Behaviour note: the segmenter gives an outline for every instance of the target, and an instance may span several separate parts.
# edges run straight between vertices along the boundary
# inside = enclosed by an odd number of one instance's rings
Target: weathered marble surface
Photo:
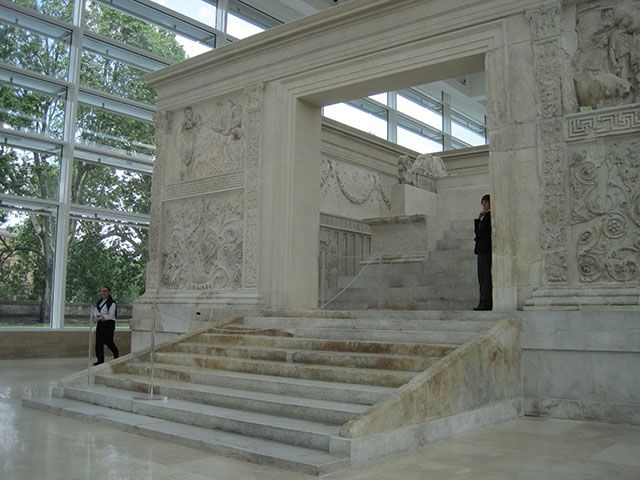
[[[396,395],[377,404],[358,418],[347,423],[341,428],[341,435],[350,438],[355,438],[391,430],[431,419],[460,413],[493,403],[514,399],[522,396],[521,376],[522,372],[521,327],[519,320],[500,320],[493,326],[440,361],[399,389]]]

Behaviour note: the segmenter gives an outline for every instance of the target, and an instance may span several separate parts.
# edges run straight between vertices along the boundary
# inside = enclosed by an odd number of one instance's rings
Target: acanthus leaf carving
[[[598,281],[609,282],[635,282],[639,279],[640,253],[640,141],[626,141],[608,143],[603,150],[580,150],[573,153],[570,168],[571,216],[580,282],[591,283]]]
[[[554,36],[560,35],[561,29],[561,7],[560,3],[556,2],[550,4],[527,10],[526,15],[530,22],[534,39],[539,40]]]
[[[162,264],[161,287],[173,290],[215,290],[236,289],[242,287],[243,238],[243,193],[231,191],[199,198],[165,202],[164,207],[165,227],[163,231],[161,260]]]

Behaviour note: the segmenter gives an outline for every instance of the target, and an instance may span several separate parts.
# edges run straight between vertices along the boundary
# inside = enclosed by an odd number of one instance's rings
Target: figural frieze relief
[[[237,289],[242,287],[243,256],[243,218],[244,208],[242,191],[229,191],[201,197],[165,202],[163,206],[164,228],[162,238],[161,271],[161,288],[173,290],[218,290]]]
[[[214,103],[201,107],[185,107],[182,112],[182,120],[179,126],[177,145],[178,154],[180,162],[179,173],[179,181],[185,181],[234,172],[242,170],[245,153],[244,110],[239,97],[232,96],[218,99]]]
[[[579,279],[583,283],[606,282],[637,282],[639,278],[640,254],[640,141],[620,141],[615,143],[609,143],[600,149],[578,150],[573,153],[570,162],[571,220]]]
[[[431,154],[420,154],[415,159],[407,155],[401,155],[398,159],[398,180],[400,184],[404,184],[416,186],[421,186],[420,177],[426,177],[430,179],[436,179],[445,177],[448,175],[441,157],[435,156]]]
[[[640,100],[640,10],[633,0],[623,0],[615,2],[596,2],[590,0],[577,3],[576,31],[578,35],[578,48],[573,60],[573,67],[577,98],[580,107],[596,109],[632,103]]]
[[[321,173],[321,182],[320,186],[322,195],[328,195],[332,192],[337,191],[353,205],[359,206],[378,202],[383,209],[391,209],[391,203],[390,198],[380,178],[380,175],[365,169],[324,158],[322,162]]]

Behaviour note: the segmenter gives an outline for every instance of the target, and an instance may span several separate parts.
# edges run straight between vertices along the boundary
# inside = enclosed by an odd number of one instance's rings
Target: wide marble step
[[[423,342],[429,344],[443,344],[452,345],[461,344],[473,338],[477,333],[473,332],[431,331],[418,331],[404,330],[400,331],[386,330],[378,330],[333,329],[311,328],[296,328],[293,334],[297,337],[342,340],[376,341],[399,342]]]
[[[305,398],[278,394],[258,392],[249,390],[220,387],[155,378],[153,390],[155,394],[163,395],[170,398],[209,405],[303,419],[341,425],[363,413],[370,406],[366,405]],[[95,383],[109,387],[146,393],[149,391],[149,377],[137,375],[114,374],[96,376]]]
[[[100,425],[159,440],[169,441],[185,446],[262,464],[288,469],[315,476],[324,476],[348,468],[350,461],[347,454],[334,454],[323,450],[307,448],[280,442],[198,426],[183,424],[92,404],[68,399],[46,397],[23,400],[23,405],[40,410]]]
[[[160,378],[235,389],[243,389],[258,392],[280,394],[322,400],[350,403],[372,405],[382,400],[395,392],[396,388],[371,385],[323,381],[316,379],[306,379],[232,371],[215,370],[197,367],[187,367],[165,364],[155,364],[154,378]],[[126,366],[126,371],[132,374],[144,376],[149,376],[149,363],[132,363]]]
[[[361,383],[371,385],[398,387],[409,381],[417,373],[404,371],[356,368],[281,362],[217,356],[198,355],[166,352],[159,352],[154,354],[155,362],[183,366],[197,366],[219,370],[241,371],[251,373],[323,380],[338,382]]]
[[[408,300],[396,301],[392,299],[385,299],[382,303],[372,300],[362,301],[364,300],[353,300],[343,301],[339,298],[324,307],[327,310],[348,310],[365,312],[374,309],[397,310],[401,311],[412,310],[450,310],[454,311],[463,310],[470,310],[477,305],[478,301],[470,298],[465,300],[434,300],[424,301]]]
[[[476,320],[495,321],[509,316],[509,312],[501,311],[444,310],[425,310],[421,311],[411,310],[397,311],[399,310],[383,310],[357,311],[327,311],[319,310],[313,313],[314,316],[325,316],[333,318],[369,318],[373,319],[382,318],[393,318],[423,320],[444,320],[449,321]],[[300,316],[300,313],[296,312],[291,314],[291,316]],[[280,314],[273,316],[282,316]]]
[[[200,336],[199,342],[220,345],[231,345],[260,346],[301,350],[358,352],[367,353],[380,353],[406,355],[416,355],[436,357],[444,356],[457,347],[453,345],[434,345],[422,343],[371,341],[343,340],[337,340],[279,336],[260,336],[260,330],[257,330],[258,334],[223,333],[215,334],[205,334]],[[329,326],[336,328],[339,324],[323,323],[317,325],[321,327]],[[269,324],[271,319],[264,318],[265,322]],[[274,325],[274,328],[281,328],[280,325]],[[312,322],[314,326],[317,322]],[[286,317],[283,322],[287,321]]]
[[[283,443],[328,451],[331,442],[346,442],[339,435],[340,426],[300,419],[239,410],[184,401],[170,398],[164,401],[151,401],[134,399],[138,393],[97,385],[93,387],[65,387],[65,398],[94,404],[125,411],[185,424],[209,428],[271,440]]]
[[[421,286],[397,287],[385,286],[381,289],[371,286],[352,286],[345,290],[338,298],[342,301],[360,300],[361,301],[377,301],[381,299],[385,302],[392,301],[423,301],[427,302],[436,300],[452,302],[470,299],[478,297],[478,286],[470,284],[464,284],[456,287],[432,286]]]
[[[248,329],[273,328],[293,329],[302,327],[368,329],[384,330],[439,331],[456,331],[479,332],[491,326],[492,320],[469,320],[465,319],[455,320],[438,320],[410,318],[406,319],[388,318],[325,318],[309,316],[311,317],[246,317],[242,325]]]
[[[199,355],[232,357],[259,360],[293,363],[360,368],[386,369],[419,372],[425,370],[439,359],[434,357],[426,357],[369,353],[333,351],[297,350],[289,348],[281,348],[267,347],[260,345],[245,346],[237,345],[216,345],[201,343],[181,343],[173,347],[171,351]]]

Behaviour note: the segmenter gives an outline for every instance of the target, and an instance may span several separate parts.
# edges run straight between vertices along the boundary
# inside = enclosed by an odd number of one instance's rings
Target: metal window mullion
[[[216,8],[216,29],[220,31],[225,33],[225,35],[220,35],[217,39],[216,44],[216,48],[224,45],[230,43],[227,38],[227,31],[228,9],[229,9],[228,0],[218,0]]]
[[[442,90],[442,120],[443,142],[443,151],[452,150],[452,122],[451,101],[451,96]]]
[[[397,143],[398,133],[398,122],[397,99],[397,94],[394,90],[393,92],[387,92],[387,104],[388,108],[387,129],[387,138],[389,142]]]
[[[66,279],[70,220],[70,211],[72,195],[71,191],[73,171],[74,147],[80,78],[80,69],[82,49],[83,25],[82,18],[86,0],[74,0],[73,27],[69,53],[69,69],[68,76],[69,84],[65,106],[65,116],[63,136],[64,143],[62,151],[59,186],[59,202],[56,226],[56,236],[53,287],[53,294],[51,314],[51,328],[57,329],[64,328]]]

